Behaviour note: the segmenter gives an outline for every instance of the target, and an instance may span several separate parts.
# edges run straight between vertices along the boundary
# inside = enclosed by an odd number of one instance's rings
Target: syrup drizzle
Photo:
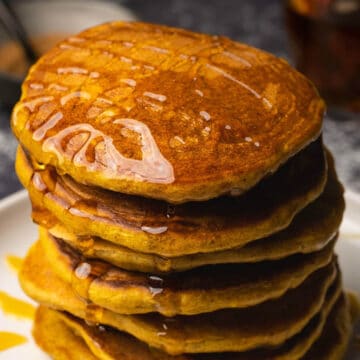
[[[241,81],[236,78],[228,73],[224,70],[216,66],[215,66],[208,63],[207,62],[206,67],[220,74],[226,78],[236,83],[248,91],[257,98],[260,99],[265,99],[261,95],[248,85]],[[270,103],[266,98],[266,101],[270,104]]]
[[[55,114],[50,117],[48,121],[47,121],[34,132],[32,138],[36,141],[41,141],[45,136],[48,130],[56,126],[57,123],[63,118],[63,114],[60,112],[56,112]]]
[[[150,46],[150,45],[148,46],[143,46],[144,49],[147,49],[158,53],[167,54],[169,53],[169,50],[167,49],[154,46]]]
[[[132,87],[135,87],[136,85],[136,81],[132,79],[121,79],[120,81]]]
[[[202,118],[206,121],[209,121],[211,118],[210,114],[208,112],[204,111],[200,111],[199,113]]]
[[[36,189],[40,191],[41,192],[45,192],[43,191],[47,190],[47,187],[43,180],[41,176],[38,172],[34,172],[34,173],[31,180]]]
[[[195,91],[199,96],[203,97],[204,95],[202,91],[198,89],[195,90]]]
[[[48,88],[49,89],[53,89],[59,91],[64,91],[68,90],[68,87],[54,83],[53,83],[49,85]]]
[[[88,100],[91,99],[91,94],[87,93],[89,92],[81,91],[76,91],[63,96],[63,97],[60,98],[60,103],[63,107],[67,102],[76,98],[80,98]]]
[[[76,166],[84,166],[90,171],[104,171],[107,177],[124,178],[133,178],[138,180],[149,181],[157,183],[170,183],[174,181],[174,174],[172,165],[163,157],[155,142],[148,127],[143,123],[134,119],[123,119],[115,119],[112,123],[121,125],[139,134],[141,138],[141,148],[143,157],[141,160],[126,158],[116,149],[113,143],[113,139],[90,125],[85,123],[74,125],[66,128],[55,135],[46,139],[43,144],[43,152],[53,152],[57,156],[60,163],[66,159],[73,162]],[[86,134],[87,140],[73,147],[67,151],[63,152],[62,142],[66,138],[80,134],[81,133]],[[97,140],[101,139],[93,149],[95,161],[91,162],[87,160],[86,153],[90,148],[92,140]]]
[[[143,93],[143,95],[148,97],[159,101],[162,102],[166,101],[167,97],[165,95],[159,94],[154,93],[146,91],[146,92]]]
[[[160,294],[164,291],[163,287],[164,281],[161,277],[153,275],[148,276],[149,284],[148,288],[152,296],[153,297],[154,297],[159,294]]]
[[[65,67],[61,68],[58,68],[57,71],[58,74],[88,74],[88,70],[83,68],[77,67]]]
[[[174,172],[172,166],[161,154],[149,130],[145,124],[135,126],[136,130],[141,136],[143,158],[140,160],[125,158],[115,147],[112,139],[90,125],[84,124],[78,124],[66,128],[43,142],[43,151],[54,152],[60,163],[65,159],[75,161],[77,166],[86,166],[91,172],[100,169],[107,171],[107,176],[113,176],[123,178],[131,177],[145,181],[150,181],[160,183],[170,183],[174,181]],[[180,53],[175,56],[191,63],[202,60],[201,65],[236,83],[258,99],[268,108],[272,107],[270,101],[244,82],[238,79],[220,67],[208,62],[207,59],[198,58],[193,55]],[[62,118],[62,113],[58,112],[50,117],[47,122],[34,131],[32,138],[36,141],[44,140],[48,130],[54,127]],[[58,67],[55,72],[62,74],[87,75],[91,78],[99,78],[101,73],[78,66]],[[14,123],[16,124],[18,110],[24,107],[34,112],[39,105],[54,100],[54,96],[44,96],[33,99],[18,106],[14,113]],[[215,42],[212,46],[219,46],[216,54],[225,56],[247,67],[252,67],[250,62],[240,56],[229,51],[223,51],[221,44]],[[79,90],[66,94],[59,99],[60,103],[63,107],[70,101],[76,98],[90,100],[92,96],[88,92]],[[89,118],[102,118],[97,120],[100,123],[108,123],[117,113],[110,109],[108,114],[93,106]],[[174,53],[171,50],[157,46],[136,44],[126,41],[121,43],[125,49],[137,46],[158,53],[170,55]],[[136,101],[143,103],[151,110],[158,112],[163,110],[162,105],[140,98]],[[165,95],[144,91],[143,96],[162,103],[168,99]],[[131,64],[137,61],[128,56],[129,51],[123,54],[108,53],[123,62]],[[61,91],[66,91],[70,88],[57,84],[49,84],[46,88]],[[85,154],[91,146],[96,159],[92,162],[87,161]],[[135,79],[125,78],[120,81],[133,88],[138,84]],[[74,37],[67,40],[69,44],[74,43],[78,45],[87,41],[85,39]],[[171,139],[169,143],[172,149],[184,143],[178,139]],[[158,68],[148,64],[140,64],[142,68],[155,72]],[[35,83],[28,85],[37,90],[46,89],[45,85]],[[200,111],[200,116],[208,122],[212,117],[205,111]],[[208,136],[210,132],[210,127],[206,126],[201,132],[203,136]],[[98,97],[97,101],[112,105],[112,101]],[[99,40],[97,44],[108,46],[109,40]],[[198,89],[193,89],[198,96],[203,97],[204,93]],[[68,138],[73,139],[75,144],[68,147]],[[254,146],[259,147],[259,142],[253,142]],[[75,141],[80,133],[81,141]],[[135,63],[131,68],[140,68]],[[225,130],[230,130],[230,126],[225,126]],[[133,122],[139,121],[134,119],[128,119]],[[94,147],[91,141],[98,144]],[[86,49],[80,45],[79,49]],[[129,112],[132,107],[126,108]],[[71,136],[71,131],[76,132]],[[155,175],[150,174],[155,170]],[[62,151],[65,145],[66,151]],[[97,141],[100,136],[101,142]],[[116,119],[114,123],[119,123]],[[64,139],[67,143],[63,144]]]
[[[125,63],[132,63],[133,61],[132,59],[124,56],[122,56],[120,57],[120,61],[121,61]]]
[[[155,227],[145,226],[141,226],[141,230],[142,230],[148,233],[153,234],[160,234],[166,232],[168,230],[167,226]]]
[[[228,51],[224,51],[222,54],[248,67],[250,67],[252,66],[248,61],[243,58],[239,56],[234,54],[234,53]]]
[[[243,82],[237,79],[222,69],[217,66],[213,65],[209,63],[206,63],[205,66],[219,73],[230,80],[235,82],[247,90],[251,93],[257,98],[262,100],[265,105],[269,108],[273,107],[269,100],[262,96],[252,88]],[[252,66],[250,62],[240,56],[229,51],[222,51],[221,54],[247,67],[251,67]],[[158,53],[167,54],[171,53],[168,49],[150,45],[145,45],[141,48],[150,50]],[[61,68],[62,71],[72,71],[85,74],[88,73],[86,69],[76,68]],[[182,59],[187,60],[193,62],[196,60],[196,57],[185,54],[181,54],[178,56]],[[129,48],[134,46],[134,43],[130,42],[123,42],[122,45]],[[134,61],[130,58],[126,58],[125,59],[123,55],[120,59],[121,61],[130,62]],[[199,90],[195,90],[199,96],[203,96]],[[143,66],[147,68],[154,70],[154,67],[150,66]],[[80,39],[83,41],[85,39]]]
[[[86,262],[82,262],[81,264],[77,266],[74,272],[76,277],[80,279],[86,279],[91,273],[91,266],[90,264]]]
[[[37,83],[32,83],[28,86],[32,89],[37,90],[41,90],[45,87],[41,84]]]

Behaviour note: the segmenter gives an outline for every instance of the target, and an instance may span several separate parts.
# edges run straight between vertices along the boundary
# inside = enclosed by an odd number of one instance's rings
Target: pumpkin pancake
[[[40,244],[37,256],[51,259],[51,269],[63,280],[72,286],[73,290],[87,300],[97,305],[121,314],[136,314],[154,312],[158,312],[166,316],[199,314],[226,308],[241,308],[255,305],[271,299],[281,297],[287,290],[298,287],[312,273],[330,263],[333,257],[334,240],[322,250],[308,255],[295,255],[276,262],[270,261],[253,264],[236,264],[207,266],[184,272],[160,277],[154,275],[135,272],[129,272],[100,261],[85,259],[62,241],[53,237],[44,229],[40,229]]]
[[[92,345],[91,341],[96,340],[94,336],[84,341],[81,337],[90,336],[85,331],[92,328],[88,325],[76,322],[75,318],[69,316],[46,307],[40,306],[36,311],[33,329],[33,336],[37,344],[55,360],[75,360],[79,359],[86,360],[111,359],[108,355],[104,356],[98,351],[99,356],[95,356],[90,349],[87,344]],[[105,336],[108,343],[115,344],[110,334]],[[65,317],[69,317],[68,322],[65,322]],[[123,359],[131,360],[124,355]],[[145,358],[138,357],[139,360]],[[116,360],[122,360],[120,357]],[[119,335],[119,340],[122,340]],[[100,351],[105,352],[105,349]]]
[[[343,197],[343,188],[337,179],[332,160],[329,156],[329,171],[327,183],[323,192],[317,199],[296,215],[289,227],[266,238],[251,242],[245,246],[227,250],[209,253],[201,253],[169,258],[152,254],[140,253],[130,249],[110,242],[97,237],[79,237],[65,228],[51,213],[40,206],[34,207],[33,216],[36,222],[43,223],[50,228],[49,232],[54,236],[62,239],[72,247],[76,249],[85,257],[101,259],[125,269],[156,273],[162,273],[176,271],[182,271],[209,264],[256,262],[267,260],[275,260],[299,253],[308,253],[320,250],[330,242],[340,225],[345,205]]]
[[[323,334],[316,343],[316,346],[312,347],[308,353],[303,358],[303,360],[340,360],[344,358],[352,333],[352,323],[350,314],[348,310],[341,316],[336,316],[335,314],[331,314],[328,322],[331,322],[332,326],[326,326]]]
[[[296,213],[318,197],[324,189],[327,176],[327,162],[320,138],[292,158],[273,175],[265,179],[252,190],[242,196],[236,197],[225,196],[205,202],[195,202],[172,206],[165,202],[127,195],[78,184],[68,176],[59,176],[53,167],[33,164],[19,147],[16,165],[17,172],[22,183],[28,190],[34,205],[46,208],[62,223],[77,235],[96,236],[137,251],[165,256],[180,256],[190,254],[212,252],[241,246],[254,240],[265,237],[288,226]]]
[[[12,128],[19,141],[39,162],[55,166],[59,172],[70,174],[77,182],[89,184],[120,192],[160,199],[175,203],[197,200],[206,200],[233,191],[240,194],[252,187],[265,175],[275,172],[280,165],[320,135],[324,105],[312,83],[284,61],[260,50],[217,36],[211,36],[163,26],[139,23],[113,22],[89,29],[60,43],[40,59],[31,69],[23,85],[21,98],[12,114]]]
[[[26,293],[40,303],[57,309],[66,311],[76,316],[93,322],[111,326],[117,329],[128,333],[153,347],[158,348],[170,354],[230,351],[246,351],[262,346],[274,346],[279,345],[301,331],[321,309],[326,301],[336,297],[341,291],[341,284],[339,275],[334,262],[314,273],[296,289],[289,290],[282,298],[265,302],[259,305],[243,309],[220,310],[212,313],[189,316],[178,316],[170,318],[154,313],[139,315],[125,315],[116,313],[87,302],[74,292],[70,285],[65,282],[51,270],[51,259],[36,256],[38,243],[31,248],[24,262],[20,277],[21,285]]]
[[[320,326],[313,326],[290,339],[277,349],[259,349],[243,353],[186,354],[177,356],[170,356],[165,353],[151,349],[147,345],[124,333],[102,326],[89,326],[83,321],[68,314],[56,311],[42,306],[38,308],[35,319],[33,334],[37,343],[56,360],[70,360],[74,359],[92,360],[96,359],[107,360],[218,360],[298,360],[311,348],[309,354],[314,354],[324,350],[323,344],[326,340],[326,349],[327,359],[341,359],[338,349],[346,347],[351,331],[351,322],[349,316],[349,310],[344,296],[342,294],[333,307],[327,305],[321,310],[322,320],[318,322]],[[324,358],[322,357],[310,357],[305,357],[312,360]],[[329,336],[336,341],[328,342]]]

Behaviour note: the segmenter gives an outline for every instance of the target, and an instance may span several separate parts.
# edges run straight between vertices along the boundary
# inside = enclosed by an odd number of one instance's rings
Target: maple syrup
[[[10,295],[3,291],[0,291],[0,309],[7,315],[13,315],[20,318],[29,319],[33,320],[35,312],[35,307],[31,304],[24,301],[16,298]]]
[[[23,259],[22,258],[15,255],[12,255],[10,254],[6,256],[5,260],[9,268],[17,273],[20,271],[23,261]]]
[[[286,20],[297,68],[312,80],[324,98],[330,104],[343,106],[353,111],[360,112],[360,0],[333,0],[329,1],[289,0],[286,4]]]
[[[19,334],[18,334],[11,332],[4,331],[0,331],[0,351],[3,351],[22,344],[26,342],[27,342],[27,338]]]

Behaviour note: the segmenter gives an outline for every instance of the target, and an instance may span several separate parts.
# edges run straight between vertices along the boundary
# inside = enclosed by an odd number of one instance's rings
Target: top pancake
[[[139,23],[114,22],[94,27],[64,41],[40,59],[32,68],[22,88],[22,96],[13,113],[12,126],[15,134],[26,149],[40,162],[54,165],[59,172],[71,175],[76,181],[126,193],[161,199],[174,203],[213,198],[228,192],[239,194],[249,189],[267,174],[275,171],[283,163],[317,137],[320,133],[324,106],[312,84],[284,61],[264,52],[222,37],[205,35],[168,27]]]

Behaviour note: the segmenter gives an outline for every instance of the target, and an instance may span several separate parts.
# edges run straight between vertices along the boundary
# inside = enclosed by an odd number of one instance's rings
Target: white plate
[[[32,302],[20,289],[15,273],[9,269],[5,262],[5,258],[7,254],[17,255],[23,257],[29,247],[36,239],[37,235],[36,226],[31,223],[30,216],[30,205],[28,200],[26,191],[21,191],[0,202],[0,289],[18,298]],[[346,194],[347,207],[344,221],[341,230],[341,236],[338,242],[337,248],[344,277],[345,286],[350,289],[357,291],[360,295],[360,273],[359,269],[360,255],[360,195],[348,192]],[[50,359],[41,350],[36,347],[31,337],[31,321],[22,320],[9,316],[7,316],[0,312],[0,331],[8,331],[22,334],[30,340],[23,345],[15,347],[0,353],[0,360],[17,360],[21,359],[32,360]],[[360,360],[360,354],[357,355],[353,354],[347,359],[356,360]]]

